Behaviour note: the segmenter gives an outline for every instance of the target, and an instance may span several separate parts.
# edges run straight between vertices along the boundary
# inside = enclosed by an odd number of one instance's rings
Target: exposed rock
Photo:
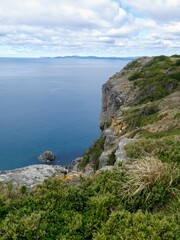
[[[113,170],[114,166],[105,166],[103,167],[96,172],[98,173],[102,171],[109,171]]]
[[[13,170],[5,171],[0,171],[0,181],[5,182],[12,182],[12,183],[15,187],[22,186],[24,185],[28,187],[32,187],[37,184],[40,183],[41,183],[46,179],[51,177],[57,174],[63,174],[67,173],[67,169],[63,168],[65,167],[48,165],[42,164],[38,164],[40,165],[36,165],[28,166],[26,167]]]
[[[132,67],[129,67],[130,64],[132,64],[131,62],[124,68],[109,79],[102,87],[102,106],[100,124],[101,129],[105,129],[107,127],[107,123],[110,121],[112,116],[117,116],[117,111],[119,111],[123,105],[123,107],[129,106],[133,103],[137,96],[139,91],[139,89],[133,87],[133,81],[129,81],[128,79],[135,71],[139,70],[144,66],[148,64],[148,63],[153,59],[149,57],[149,58],[144,57],[137,60],[136,61],[136,66]]]
[[[104,146],[105,150],[107,146],[108,148],[109,144],[111,144],[115,139],[115,133],[112,128],[109,128],[104,130],[104,134],[106,138],[105,141]]]
[[[113,150],[114,149],[111,149],[103,151],[99,159],[99,169],[100,169],[106,166],[108,160]]]
[[[87,164],[85,168],[85,174],[86,176],[90,176],[94,174],[94,170],[91,164]]]
[[[118,138],[116,145],[117,143],[117,148],[115,152],[116,159],[115,166],[118,166],[119,163],[124,164],[126,160],[126,153],[125,148],[126,144],[132,141],[135,141],[135,139],[133,139],[124,137],[119,139]]]
[[[100,126],[102,129],[106,128],[106,123],[111,120],[112,116],[116,115],[117,109],[118,111],[121,106],[126,106],[131,103],[134,99],[135,95],[135,92],[132,93],[132,87],[133,83],[127,80],[129,75],[128,73],[124,75],[124,71],[123,71],[118,74],[115,75],[104,84],[102,88],[102,109],[101,113]]]
[[[78,165],[83,159],[83,157],[79,157],[73,160],[71,165],[68,166],[68,169],[71,171],[78,171]]]
[[[38,160],[42,162],[49,163],[53,161],[54,159],[55,161],[55,156],[52,151],[45,151],[45,152],[41,154],[38,156]]]

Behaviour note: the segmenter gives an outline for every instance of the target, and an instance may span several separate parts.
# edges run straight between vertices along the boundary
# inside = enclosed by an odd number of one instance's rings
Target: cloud
[[[3,56],[45,56],[68,55],[76,54],[81,55],[119,56],[155,54],[165,54],[174,53],[174,51],[178,51],[180,30],[179,17],[178,12],[180,0],[158,0],[153,3],[149,0],[142,0],[136,1],[124,0],[120,1],[112,0],[50,0],[5,0],[0,1],[0,54]]]
[[[157,21],[161,21],[165,22],[172,21],[179,21],[180,19],[179,8],[180,10],[180,0],[158,0],[154,1],[150,0],[140,0],[136,1],[132,0],[122,0],[118,2],[120,2],[124,4],[124,6],[128,7],[133,11],[137,10],[136,11],[145,16],[152,18]]]

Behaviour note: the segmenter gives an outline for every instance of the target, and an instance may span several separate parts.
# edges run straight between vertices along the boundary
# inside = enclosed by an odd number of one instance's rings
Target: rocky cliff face
[[[145,136],[149,137],[158,131],[159,136],[170,135],[169,131],[173,131],[173,137],[177,139],[177,135],[180,126],[179,121],[179,104],[180,96],[179,92],[180,64],[180,56],[176,55],[171,57],[160,56],[158,57],[146,57],[140,58],[131,62],[123,69],[110,78],[102,87],[102,107],[100,119],[100,128],[102,129],[102,133],[101,137],[84,155],[79,165],[81,171],[87,165],[92,167],[95,171],[99,169],[107,168],[107,166],[112,166],[116,167],[126,163],[130,160],[126,153],[126,146],[130,144],[134,147],[137,141]]]
[[[118,72],[109,79],[102,87],[102,109],[100,119],[100,128],[103,129],[107,127],[110,120],[111,121],[111,116],[116,116],[121,109],[121,107],[130,106],[131,106],[138,94],[138,89],[133,87],[133,82],[128,80],[131,75],[137,71],[139,71],[153,59],[144,57],[137,60],[128,64],[122,71]]]

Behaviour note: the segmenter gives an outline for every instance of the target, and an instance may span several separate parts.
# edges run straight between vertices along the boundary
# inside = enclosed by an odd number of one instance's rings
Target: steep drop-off
[[[176,55],[169,57],[164,56],[154,57],[146,57],[140,58],[131,62],[123,69],[110,78],[102,87],[102,108],[100,122],[100,127],[102,130],[102,134],[99,140],[84,154],[83,159],[79,164],[79,169],[84,169],[88,171],[92,168],[95,170],[105,168],[112,169],[106,166],[114,166],[123,165],[126,161],[129,165],[135,157],[131,151],[138,146],[140,141],[144,141],[144,147],[141,148],[141,152],[162,158],[157,152],[162,151],[166,151],[167,146],[165,142],[172,142],[178,146],[179,140],[179,131],[180,123],[179,119],[180,113],[180,94],[179,90],[180,72],[180,55]],[[154,144],[154,150],[147,149],[146,142],[151,140],[151,144]],[[158,149],[157,141],[163,142],[161,149]],[[139,153],[137,157],[142,157],[143,153]]]

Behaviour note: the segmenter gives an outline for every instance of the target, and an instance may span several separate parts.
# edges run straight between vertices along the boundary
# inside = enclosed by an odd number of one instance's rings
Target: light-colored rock
[[[114,141],[116,136],[115,137],[115,132],[113,131],[111,127],[104,130],[104,135],[106,138],[104,145],[104,148],[110,147],[108,146]]]
[[[99,169],[100,169],[106,166],[108,160],[113,150],[114,149],[111,149],[103,151],[99,159]]]
[[[70,170],[73,171],[78,171],[78,165],[83,159],[83,157],[79,157],[73,160],[71,165],[70,166]]]
[[[32,187],[37,184],[40,183],[41,183],[46,179],[51,177],[57,174],[63,174],[67,172],[67,171],[68,170],[63,167],[57,165],[53,166],[52,165],[38,164],[40,165],[36,165],[28,166],[26,167],[13,170],[5,171],[0,171],[0,181],[5,182],[12,182],[12,183],[15,187],[22,186],[24,185],[28,187]]]
[[[116,159],[116,161],[114,165],[117,166],[118,166],[119,163],[124,164],[127,158],[126,155],[125,147],[126,145],[127,144],[132,141],[135,141],[135,139],[123,137],[123,138],[118,139],[116,144],[117,146],[115,153]]]
[[[114,168],[114,166],[104,166],[104,167],[98,170],[97,173],[101,172],[102,171],[112,171]]]
[[[91,164],[87,164],[85,168],[85,174],[86,176],[90,176],[94,174],[94,170]]]

